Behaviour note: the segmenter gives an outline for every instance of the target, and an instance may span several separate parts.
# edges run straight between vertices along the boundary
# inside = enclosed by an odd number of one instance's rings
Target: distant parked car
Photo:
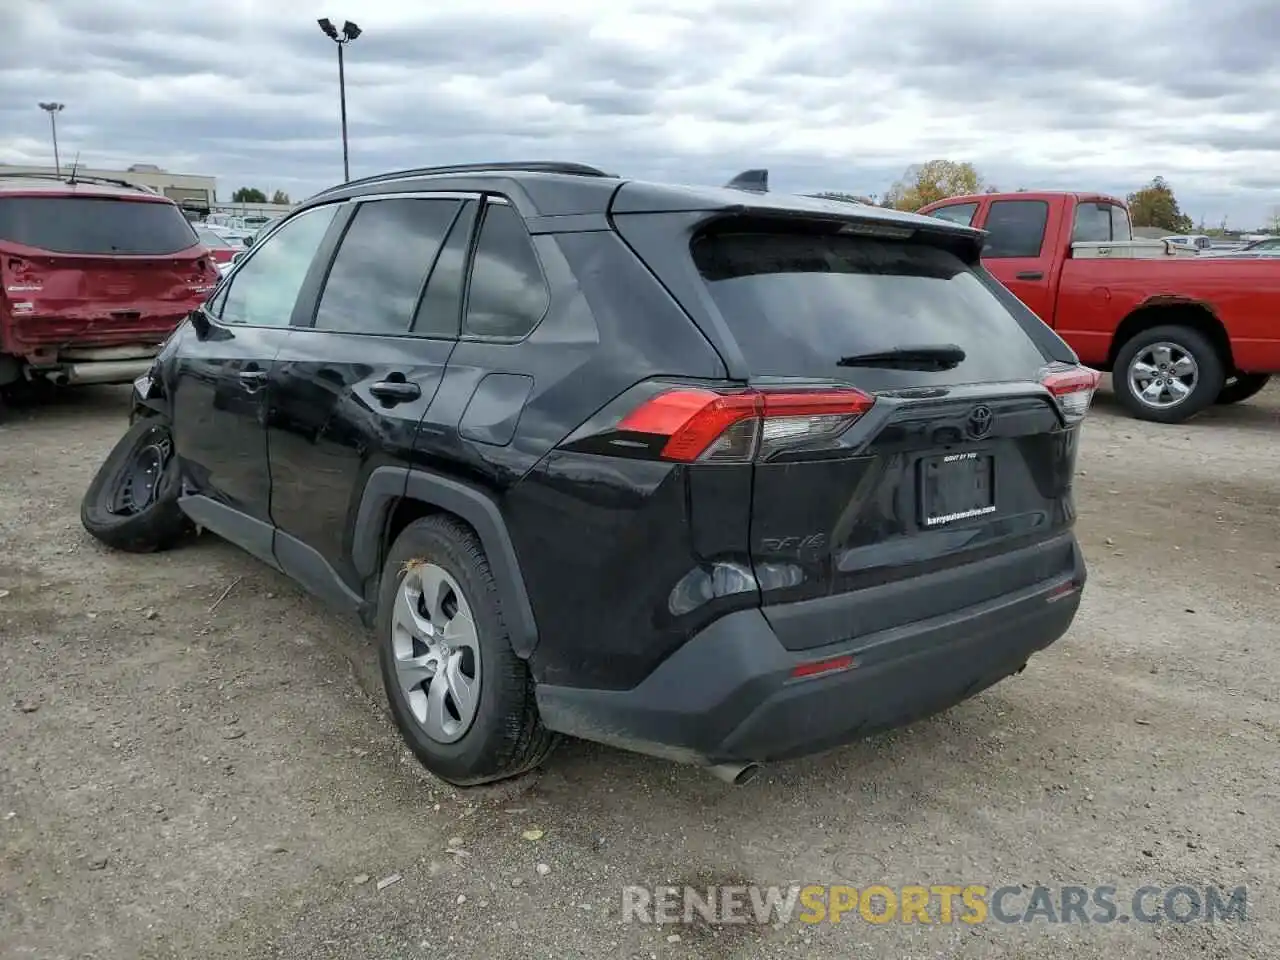
[[[220,272],[224,272],[224,267],[230,264],[235,253],[241,248],[216,232],[201,224],[195,224],[194,228],[199,239],[208,249]]]
[[[1280,257],[1280,237],[1273,237],[1255,241],[1239,249],[1221,252],[1211,252],[1209,256],[1228,258],[1245,258],[1252,259],[1276,257]]]
[[[1212,239],[1205,235],[1172,235],[1161,238],[1166,242],[1178,247],[1188,247],[1202,253],[1209,250],[1212,244]]]
[[[50,175],[0,174],[0,390],[24,383],[129,383],[149,368],[161,344],[175,328],[212,290],[220,277],[210,255],[177,205],[167,197],[123,181],[85,177],[72,182]]]

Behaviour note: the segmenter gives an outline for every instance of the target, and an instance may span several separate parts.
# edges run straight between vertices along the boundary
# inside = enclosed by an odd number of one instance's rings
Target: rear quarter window
[[[189,222],[176,206],[168,203],[93,197],[59,196],[0,197],[0,239],[56,253],[113,256],[165,256],[185,250],[197,244],[197,237]]]
[[[1030,379],[1045,362],[1044,354],[999,298],[997,281],[948,250],[916,242],[822,234],[747,232],[701,236],[691,246],[694,262],[755,376],[837,378],[875,389]],[[841,367],[840,357],[901,347],[955,343],[966,352],[966,359],[949,371],[926,371]]]

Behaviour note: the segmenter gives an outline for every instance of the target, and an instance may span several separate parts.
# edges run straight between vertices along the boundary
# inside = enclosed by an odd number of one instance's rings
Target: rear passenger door
[[[313,306],[291,331],[272,368],[272,406],[268,435],[277,560],[286,571],[313,590],[340,603],[358,599],[358,578],[351,562],[352,532],[365,481],[378,466],[404,464],[413,446],[419,424],[436,394],[457,337],[461,304],[461,264],[469,244],[477,199],[454,194],[373,197],[348,204],[330,251],[332,263],[311,292]]]
[[[982,253],[984,266],[1045,323],[1052,326],[1054,322],[1054,252],[1046,241],[1046,229],[1049,218],[1049,204],[1043,200],[992,200],[985,212],[985,221],[980,225],[989,233]]]
[[[546,409],[523,421],[536,390],[551,390],[572,372],[582,355],[595,349],[595,328],[586,343],[564,336],[531,337],[551,308],[552,296],[543,257],[557,263],[554,237],[540,236],[541,247],[536,246],[519,211],[504,197],[488,196],[485,201],[467,267],[461,331],[440,392],[422,424],[414,457],[420,465],[437,470],[446,465],[497,491],[525,472],[562,437],[562,426]],[[458,262],[460,281],[463,264]]]

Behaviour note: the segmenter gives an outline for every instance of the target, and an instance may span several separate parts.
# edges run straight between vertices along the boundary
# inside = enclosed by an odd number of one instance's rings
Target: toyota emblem
[[[968,431],[973,438],[980,439],[989,434],[993,423],[993,414],[989,406],[981,405],[972,410],[968,422]]]

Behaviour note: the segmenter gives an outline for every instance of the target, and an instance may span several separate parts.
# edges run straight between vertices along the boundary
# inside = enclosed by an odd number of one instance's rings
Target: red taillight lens
[[[822,660],[802,663],[793,668],[791,672],[792,678],[799,679],[807,678],[850,669],[856,666],[854,657],[850,655],[842,655]]]
[[[1087,413],[1094,393],[1103,375],[1098,371],[1082,366],[1066,366],[1045,371],[1040,381],[1056,399],[1068,423],[1079,423]]]
[[[855,389],[757,390],[723,393],[705,389],[683,388],[660,393],[624,417],[616,429],[668,437],[660,453],[664,459],[682,462],[747,462],[788,447],[839,435],[871,407],[875,398]]]

